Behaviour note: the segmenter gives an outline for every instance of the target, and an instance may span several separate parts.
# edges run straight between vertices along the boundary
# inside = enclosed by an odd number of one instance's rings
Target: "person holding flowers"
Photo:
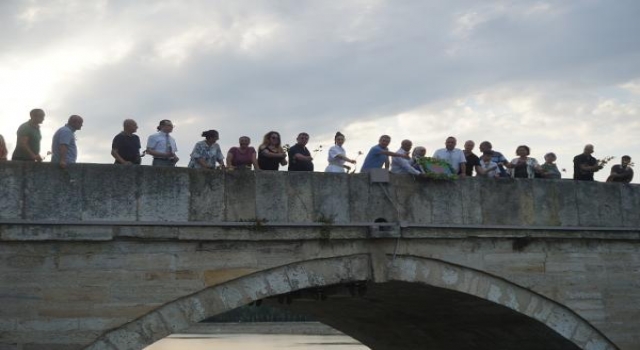
[[[536,173],[541,173],[542,171],[538,162],[535,158],[529,157],[530,153],[530,148],[525,145],[519,145],[516,150],[516,154],[518,157],[513,159],[511,162],[506,164],[507,168],[509,168],[510,174],[512,178],[527,178],[531,179],[534,178]]]
[[[574,165],[574,173],[573,178],[574,180],[589,181],[594,181],[594,173],[602,169],[603,165],[599,165],[597,159],[591,155],[594,151],[594,146],[590,144],[585,145],[583,153],[578,155],[574,157],[573,161]]]

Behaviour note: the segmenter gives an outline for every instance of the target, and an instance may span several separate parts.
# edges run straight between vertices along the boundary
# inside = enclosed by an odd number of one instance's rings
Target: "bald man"
[[[112,144],[112,149],[111,154],[115,160],[115,164],[140,164],[141,160],[140,151],[141,145],[139,137],[135,133],[139,127],[134,119],[126,119],[123,123],[123,131],[114,137]]]
[[[62,169],[66,168],[68,164],[72,164],[76,163],[77,157],[77,151],[75,133],[76,131],[81,129],[83,125],[83,118],[77,115],[73,115],[69,117],[67,124],[57,130],[53,137],[52,144],[52,163],[57,163]]]
[[[574,174],[573,178],[576,180],[589,181],[594,181],[594,173],[602,169],[602,166],[599,166],[597,160],[591,155],[594,151],[594,146],[590,144],[586,144],[584,148],[583,153],[575,156],[573,160],[574,164]]]

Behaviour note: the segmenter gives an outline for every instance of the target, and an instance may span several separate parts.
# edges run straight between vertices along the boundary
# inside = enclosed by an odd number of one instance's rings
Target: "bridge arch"
[[[247,304],[253,301],[312,288],[320,288],[357,283],[367,283],[369,289],[367,297],[373,306],[364,308],[363,315],[377,308],[383,314],[389,311],[375,307],[381,294],[387,298],[391,290],[399,303],[406,299],[418,310],[415,296],[434,294],[442,296],[439,300],[450,300],[454,303],[461,303],[463,307],[476,307],[480,309],[479,314],[489,310],[508,316],[507,321],[519,322],[525,320],[539,330],[543,329],[541,337],[524,338],[534,341],[548,341],[548,344],[535,344],[533,348],[556,349],[609,350],[618,349],[608,339],[581,317],[562,305],[508,281],[483,272],[433,259],[411,256],[387,256],[384,264],[374,263],[368,253],[299,262],[262,271],[211,287],[169,303],[129,323],[107,332],[85,349],[94,350],[139,350],[171,334],[176,333],[207,318]],[[299,305],[298,310],[316,312],[321,321],[361,341],[373,349],[401,349],[402,345],[377,340],[379,334],[365,334],[372,330],[358,322],[360,315],[351,320],[339,320],[343,315],[327,312],[328,307],[317,302],[313,305],[294,301],[293,305]],[[438,349],[436,340],[429,337],[429,330],[413,329],[412,333],[424,337],[420,341],[429,341],[431,348]],[[409,327],[414,328],[422,322],[415,314],[400,315],[411,319]],[[384,334],[383,337],[409,329],[405,325],[403,329]],[[513,334],[514,340],[522,340],[522,334]],[[465,334],[477,333],[483,330],[471,329]],[[472,339],[466,348],[475,349]],[[495,344],[487,344],[488,348],[501,348]],[[460,336],[452,331],[451,340]]]

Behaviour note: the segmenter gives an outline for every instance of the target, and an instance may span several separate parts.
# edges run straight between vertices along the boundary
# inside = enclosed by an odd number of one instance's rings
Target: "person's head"
[[[219,136],[218,131],[212,129],[210,130],[209,130],[202,132],[201,136],[204,137],[205,137],[205,141],[209,144],[212,144],[216,142],[219,138]]]
[[[275,131],[270,131],[264,135],[262,144],[266,146],[270,145],[272,146],[279,147],[281,143],[281,138],[279,133]]]
[[[464,147],[465,151],[470,152],[474,149],[475,145],[474,141],[470,140],[467,140],[464,145]]]
[[[171,121],[169,120],[161,120],[158,125],[157,130],[166,133],[171,133],[174,127]]]
[[[336,132],[335,136],[334,137],[334,143],[339,146],[342,146],[345,140],[345,136],[340,132]]]
[[[390,136],[386,135],[381,135],[379,139],[379,146],[381,146],[383,148],[387,148],[391,140]]]
[[[483,152],[481,158],[485,163],[491,161],[494,154],[494,152],[490,150]]]
[[[484,141],[480,143],[479,147],[480,151],[484,153],[486,151],[491,151],[492,149],[492,144],[488,141]]]
[[[67,124],[72,130],[76,131],[81,129],[83,125],[83,118],[77,115],[71,115],[68,120]]]
[[[591,154],[594,152],[594,146],[591,144],[586,144],[584,148],[584,154],[590,155]]]
[[[621,159],[621,163],[624,167],[625,166],[629,165],[631,161],[631,157],[627,155],[623,155]]]
[[[426,148],[422,146],[419,146],[415,147],[412,153],[412,158],[422,158],[426,156],[426,152],[427,152]]]
[[[522,157],[527,156],[530,154],[530,149],[528,146],[524,145],[519,145],[521,146],[518,146],[515,153],[517,155]]]
[[[412,141],[406,139],[401,142],[401,147],[404,151],[409,152],[411,150],[412,146]]]
[[[303,133],[299,133],[296,139],[298,145],[304,146],[308,143],[309,139],[309,134],[305,132],[301,132]]]
[[[247,136],[241,136],[239,139],[239,144],[240,148],[244,149],[246,148],[250,145],[251,141],[249,137]]]
[[[445,146],[447,150],[453,150],[455,147],[457,143],[457,140],[453,137],[451,136],[447,138],[445,142]]]
[[[123,123],[123,128],[124,132],[128,134],[132,134],[136,132],[138,128],[138,126],[135,120],[131,119],[125,119]]]
[[[41,109],[32,109],[30,112],[30,119],[32,123],[37,125],[42,123],[45,117],[45,112]]]
[[[552,152],[548,152],[550,153],[545,154],[544,158],[546,163],[550,164],[554,163],[557,159],[556,154]]]

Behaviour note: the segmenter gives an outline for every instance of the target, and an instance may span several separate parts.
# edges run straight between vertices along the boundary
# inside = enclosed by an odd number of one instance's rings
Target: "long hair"
[[[275,131],[270,131],[264,135],[262,143],[259,147],[259,149],[263,149],[268,147],[270,144],[270,138],[272,135],[276,135],[278,137],[278,141],[276,145],[277,151],[282,153],[284,151],[281,146],[281,138],[279,133]]]

